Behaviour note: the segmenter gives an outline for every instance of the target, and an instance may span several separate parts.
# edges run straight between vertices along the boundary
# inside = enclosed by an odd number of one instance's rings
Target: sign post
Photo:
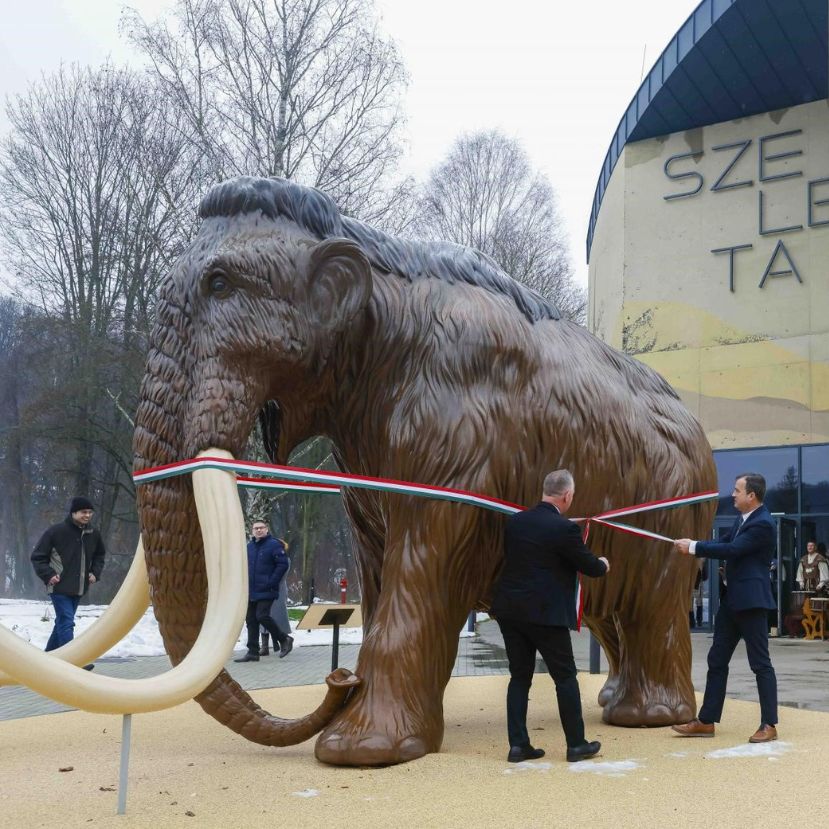
[[[341,627],[362,627],[362,617],[360,605],[356,604],[341,604],[333,605],[320,603],[311,605],[297,624],[297,630],[326,629],[332,629],[333,634],[332,651],[332,671],[338,667],[339,634]]]

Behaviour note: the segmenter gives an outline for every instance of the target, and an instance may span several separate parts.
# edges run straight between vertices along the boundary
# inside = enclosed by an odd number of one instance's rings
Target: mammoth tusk
[[[49,657],[61,659],[74,665],[83,665],[99,657],[120,641],[140,620],[150,603],[149,587],[143,547],[143,543],[139,541],[133,561],[126,577],[118,593],[109,606],[95,623],[69,643],[49,653]],[[16,684],[15,679],[0,670],[0,686]]]
[[[0,667],[21,684],[56,701],[91,712],[122,714],[154,711],[180,704],[201,692],[218,674],[232,651],[246,613],[247,599],[247,561],[243,519],[234,474],[216,469],[204,469],[193,472],[193,490],[204,543],[208,596],[204,619],[198,638],[184,660],[178,665],[160,676],[144,679],[128,680],[92,674],[35,648],[11,632],[0,627]],[[231,455],[223,450],[209,449],[204,454],[232,459]]]

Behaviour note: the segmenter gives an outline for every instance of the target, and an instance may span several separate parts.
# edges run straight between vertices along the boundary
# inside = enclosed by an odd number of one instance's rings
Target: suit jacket
[[[723,601],[734,611],[760,608],[772,610],[777,607],[772,595],[769,570],[776,549],[776,526],[767,508],[762,504],[742,523],[742,516],[738,516],[730,532],[723,540],[716,542],[710,541],[698,542],[695,549],[695,556],[725,560],[727,590]]]
[[[576,627],[576,604],[577,572],[594,577],[605,575],[606,567],[584,544],[579,526],[561,515],[552,504],[541,502],[535,507],[512,516],[507,522],[504,540],[504,568],[496,585],[491,610],[492,615],[514,621],[551,626]]]

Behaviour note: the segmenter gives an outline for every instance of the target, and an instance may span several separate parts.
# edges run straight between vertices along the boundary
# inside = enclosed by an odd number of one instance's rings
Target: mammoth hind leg
[[[620,654],[620,642],[615,614],[607,617],[599,617],[585,616],[585,623],[602,648],[608,663],[608,674],[604,685],[598,694],[598,704],[603,707],[613,696],[618,686],[619,678]]]
[[[690,674],[691,646],[686,606],[678,602],[670,613],[652,613],[645,618],[628,616],[619,612],[617,625],[620,638],[620,664],[615,686],[604,704],[603,719],[606,723],[626,727],[661,726],[690,721],[696,713],[696,700]]]

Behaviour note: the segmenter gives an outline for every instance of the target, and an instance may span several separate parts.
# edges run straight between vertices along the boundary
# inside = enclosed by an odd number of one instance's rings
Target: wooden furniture
[[[808,640],[819,639],[824,640],[826,631],[826,617],[829,610],[829,598],[817,598],[812,596],[805,599],[803,606],[803,614],[802,625],[805,632],[805,638]]]
[[[787,634],[791,636],[799,636],[803,629],[804,608],[808,598],[814,595],[813,591],[792,590],[789,599],[789,608],[788,612],[784,617],[784,628]]]

